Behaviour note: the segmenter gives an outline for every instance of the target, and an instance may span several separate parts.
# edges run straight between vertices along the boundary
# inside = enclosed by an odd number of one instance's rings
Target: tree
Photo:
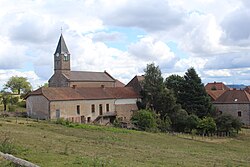
[[[155,113],[151,112],[153,111],[147,110],[140,110],[136,112],[132,115],[131,120],[134,125],[140,130],[146,130],[155,129],[157,125],[156,121],[156,117]]]
[[[7,90],[2,90],[1,93],[1,100],[4,106],[4,111],[8,110],[7,109],[7,105],[10,103],[11,99],[11,93],[6,91]]]
[[[216,124],[215,120],[211,117],[204,117],[203,119],[199,120],[197,128],[201,131],[203,135],[210,133],[211,133],[215,132],[216,128]]]
[[[168,113],[172,110],[176,103],[176,100],[174,96],[173,92],[166,88],[163,81],[163,77],[161,76],[161,72],[158,66],[155,66],[152,62],[152,64],[147,65],[146,69],[144,70],[145,72],[143,84],[142,96],[143,96],[142,100],[142,104],[148,109],[150,109],[154,111],[158,114],[160,114],[161,119],[165,119],[163,118],[168,115]]]
[[[188,113],[183,109],[182,109],[180,105],[176,105],[174,109],[174,112],[171,114],[170,119],[171,117],[172,127],[174,131],[183,132],[185,131],[188,115]]]
[[[205,116],[212,115],[213,113],[213,109],[212,104],[208,95],[205,90],[203,83],[202,83],[200,78],[196,72],[194,68],[189,68],[191,69],[188,69],[184,76],[184,81],[182,84],[181,89],[179,93],[179,99],[178,99],[183,108],[190,114],[194,114],[201,118]]]
[[[28,79],[24,77],[12,76],[5,85],[6,90],[7,89],[9,88],[13,93],[17,91],[18,94],[21,94],[22,91],[22,93],[26,93],[32,90],[30,89],[32,88],[30,83],[26,80]]]
[[[182,90],[182,87],[185,81],[184,78],[178,75],[170,75],[170,76],[166,78],[165,82],[165,86],[169,89],[173,90],[174,93],[177,99],[178,104],[180,102],[178,102],[180,90]]]
[[[239,119],[235,118],[231,115],[227,114],[223,114],[219,116],[215,119],[217,126],[217,131],[222,132],[234,132],[234,131],[238,132],[241,128],[242,125]]]
[[[197,129],[198,124],[200,119],[195,115],[193,114],[189,115],[188,115],[186,123],[186,132],[192,132],[192,130]]]

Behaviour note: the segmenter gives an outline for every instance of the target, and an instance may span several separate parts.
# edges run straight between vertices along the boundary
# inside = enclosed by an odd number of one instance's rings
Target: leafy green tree
[[[215,120],[211,117],[204,117],[203,119],[199,120],[197,128],[201,131],[199,132],[202,132],[203,135],[210,133],[212,133],[216,131],[216,124]]]
[[[200,78],[196,72],[194,68],[189,68],[191,69],[188,69],[184,76],[184,81],[179,94],[179,101],[183,108],[184,109],[190,114],[194,114],[201,118],[205,116],[207,116],[213,114],[213,109],[212,104],[208,95],[205,90],[203,83],[202,83]]]
[[[178,102],[180,90],[184,89],[182,88],[185,81],[184,78],[178,75],[170,75],[170,76],[166,78],[165,82],[165,86],[169,89],[173,90],[174,93],[177,99],[178,104],[180,102]]]
[[[24,77],[12,76],[5,85],[6,90],[7,89],[9,88],[13,93],[16,92],[19,94],[21,94],[22,91],[22,93],[26,93],[32,90],[30,89],[32,88],[30,83],[28,82],[27,78]]]
[[[242,124],[239,119],[235,118],[231,115],[227,114],[223,114],[219,116],[215,119],[217,126],[217,131],[222,132],[234,132],[234,131],[238,132],[241,128]]]
[[[7,109],[7,105],[10,103],[11,99],[11,93],[6,91],[7,90],[2,90],[0,96],[1,94],[0,98],[1,96],[1,102],[3,103],[4,107],[4,111],[8,110]]]
[[[172,124],[172,128],[174,131],[183,132],[185,131],[188,115],[188,113],[183,109],[182,109],[180,105],[176,105],[174,109],[174,111],[171,115],[170,117],[171,119]]]
[[[157,125],[158,129],[162,132],[166,132],[170,130],[171,128],[171,123],[172,125],[170,118],[167,116],[163,119],[158,118],[157,121]]]
[[[163,81],[163,77],[161,76],[161,72],[158,66],[155,66],[152,62],[152,64],[147,65],[146,69],[144,70],[145,72],[143,84],[143,88],[142,95],[143,96],[142,100],[142,104],[144,104],[148,110],[149,109],[150,109],[154,111],[158,114],[160,114],[161,119],[164,119],[173,108],[175,106],[176,102],[173,92],[166,88]]]
[[[144,130],[144,131],[146,130],[155,129],[157,125],[156,121],[156,117],[155,113],[151,112],[153,111],[147,110],[140,110],[136,112],[132,115],[131,120],[134,125],[140,130]]]
[[[200,119],[195,115],[193,114],[189,115],[188,115],[186,123],[186,132],[192,132],[192,130],[197,129],[198,124]]]

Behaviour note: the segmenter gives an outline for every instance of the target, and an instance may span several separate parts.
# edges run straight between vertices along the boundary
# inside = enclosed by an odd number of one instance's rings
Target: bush
[[[166,132],[170,130],[171,128],[171,121],[169,117],[167,117],[163,120],[162,120],[158,118],[157,121],[157,125],[158,129],[162,132]]]
[[[8,109],[10,112],[15,112],[16,110],[16,105],[10,105],[9,104]]]
[[[212,133],[216,131],[216,125],[215,120],[211,117],[204,117],[203,119],[199,120],[198,125],[197,127],[201,134],[202,133],[203,135],[207,134]]]
[[[15,97],[11,97],[10,99],[10,103],[13,104],[17,104],[19,100],[19,97],[17,96]]]
[[[198,124],[200,119],[198,118],[199,117],[193,114],[192,114],[187,117],[186,126],[186,132],[187,132],[191,133],[193,129],[197,129]]]
[[[26,108],[26,101],[21,101],[17,103],[18,106],[24,108]]]
[[[174,131],[180,132],[184,132],[184,129],[185,131],[188,115],[188,114],[185,110],[180,108],[181,109],[177,109],[171,116],[172,127]]]
[[[121,118],[116,118],[113,123],[113,126],[116,127],[120,128],[121,126]]]
[[[235,118],[231,115],[227,114],[223,114],[219,116],[218,116],[215,121],[216,121],[217,127],[218,132],[237,132],[241,129],[242,125],[242,124],[239,119]]]
[[[140,110],[136,112],[132,115],[132,116],[131,120],[134,125],[140,130],[144,130],[151,131],[152,129],[156,129],[157,124],[156,121],[156,117],[155,115],[152,111],[148,110]]]

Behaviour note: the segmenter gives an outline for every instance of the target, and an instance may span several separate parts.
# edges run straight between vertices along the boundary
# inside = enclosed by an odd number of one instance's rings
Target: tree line
[[[11,76],[8,81],[4,84],[3,88],[0,92],[0,101],[3,105],[4,106],[2,110],[7,111],[7,109],[10,111],[15,111],[17,105],[20,107],[24,107],[26,106],[25,101],[20,101],[25,95],[26,94],[32,90],[32,87],[29,81],[25,77]],[[8,105],[8,109],[7,107]]]
[[[209,96],[206,92],[203,84],[195,69],[191,67],[187,71],[183,76],[175,75],[171,75],[164,80],[160,68],[152,63],[147,65],[144,76],[144,80],[142,83],[142,92],[141,90],[142,99],[138,104],[139,111],[134,113],[131,120],[136,127],[141,130],[159,130],[164,132],[169,131],[192,133],[199,133],[204,135],[216,132],[238,132],[242,126],[239,120],[229,115],[223,115],[216,113],[216,110],[211,101]]]

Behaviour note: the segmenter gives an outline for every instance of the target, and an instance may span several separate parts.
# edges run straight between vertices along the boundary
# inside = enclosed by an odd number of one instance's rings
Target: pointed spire
[[[56,49],[55,54],[58,53],[60,54],[67,53],[69,54],[69,52],[67,48],[66,44],[63,37],[62,32],[61,35]]]

